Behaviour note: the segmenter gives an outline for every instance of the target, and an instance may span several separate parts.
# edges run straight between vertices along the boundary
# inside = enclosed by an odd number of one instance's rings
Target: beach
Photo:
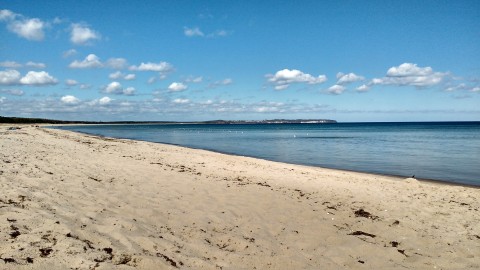
[[[12,125],[2,125],[0,131],[0,260],[1,269],[474,269],[480,268],[480,188],[452,185],[370,174],[288,164],[163,144],[99,137],[42,127],[24,126],[16,130],[6,130]]]

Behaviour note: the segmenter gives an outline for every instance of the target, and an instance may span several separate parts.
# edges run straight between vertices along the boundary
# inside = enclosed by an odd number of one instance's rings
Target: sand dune
[[[94,137],[71,132],[26,126],[19,130],[7,130],[7,126],[0,126],[0,259],[0,269],[299,269],[480,269],[480,189],[468,187],[420,182],[416,180],[293,165],[145,142]]]

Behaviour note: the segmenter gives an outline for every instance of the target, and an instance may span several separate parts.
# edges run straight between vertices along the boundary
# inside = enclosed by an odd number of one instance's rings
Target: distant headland
[[[0,123],[19,124],[316,124],[337,123],[337,121],[328,119],[283,119],[261,120],[222,120],[200,121],[69,121],[49,119],[37,118],[6,117],[0,116]]]

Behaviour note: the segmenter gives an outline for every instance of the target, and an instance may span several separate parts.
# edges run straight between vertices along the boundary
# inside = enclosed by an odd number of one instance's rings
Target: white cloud
[[[68,66],[71,68],[76,68],[80,69],[87,68],[98,68],[103,66],[98,57],[94,54],[90,54],[82,61],[75,60]]]
[[[74,49],[70,49],[70,50],[63,52],[63,56],[64,58],[68,58],[69,57],[77,54],[77,51]]]
[[[26,63],[25,66],[28,67],[34,68],[38,68],[42,69],[47,67],[46,66],[44,63],[38,63],[30,61]]]
[[[353,73],[343,74],[345,73],[338,72],[336,78],[337,76],[337,84],[340,85],[346,84],[359,81],[363,81],[365,78],[362,76],[357,75]]]
[[[0,21],[10,21],[15,19],[18,15],[13,12],[9,10],[0,10]]]
[[[13,68],[11,69],[18,68],[22,67],[22,64],[20,64],[14,61],[2,61],[4,62],[0,62],[0,67],[9,68]]]
[[[136,76],[135,74],[127,74],[124,76],[124,80],[135,80]]]
[[[6,99],[6,97],[0,97],[0,103],[3,103]]]
[[[65,82],[66,85],[70,86],[74,86],[78,84],[79,83],[75,80],[71,79],[67,79]]]
[[[173,103],[178,104],[186,104],[190,102],[190,100],[188,99],[175,99],[174,98]]]
[[[90,89],[92,86],[88,84],[80,84],[79,87],[80,89],[85,90]]]
[[[114,69],[122,69],[126,67],[127,65],[127,60],[123,58],[109,58],[105,64],[108,67]]]
[[[480,92],[480,87],[472,87],[474,88],[470,89],[471,92]]]
[[[29,71],[25,76],[20,79],[20,83],[26,85],[37,86],[50,85],[54,85],[58,83],[58,80],[48,74],[47,72],[43,71],[37,72],[33,71]]]
[[[229,31],[223,30],[219,30],[215,32],[215,35],[218,36],[227,36],[229,33]]]
[[[419,67],[415,64],[409,63],[404,63],[397,67],[392,67],[388,69],[386,77],[380,78],[376,78],[372,79],[369,85],[385,85],[408,86],[414,86],[418,88],[428,87],[440,84],[444,78],[448,75],[448,73],[434,72],[431,67]]]
[[[13,85],[18,84],[21,77],[21,74],[16,70],[6,70],[4,71],[0,71],[0,84],[3,85]]]
[[[70,95],[66,95],[61,98],[61,102],[65,104],[73,105],[79,103],[80,101],[79,99],[74,96]]]
[[[459,85],[454,86],[450,86],[444,89],[444,91],[451,92],[459,90],[465,90],[469,87],[464,83],[460,83]]]
[[[13,32],[19,36],[24,38],[28,40],[40,41],[44,39],[45,34],[44,33],[44,28],[48,25],[39,19],[35,18],[33,19],[27,19],[11,21],[7,27],[11,32]]]
[[[5,71],[0,71],[0,85],[17,85],[19,84],[24,85],[35,86],[54,85],[58,83],[57,79],[49,75],[47,72],[43,71],[37,72],[33,71],[29,71],[25,76],[21,77],[21,75],[18,71],[14,70],[7,70]]]
[[[171,83],[168,87],[169,91],[173,92],[177,92],[186,90],[188,87],[188,86],[180,82],[175,82]]]
[[[107,85],[108,86],[104,89],[106,93],[117,93],[121,91],[122,91],[123,87],[122,86],[119,82],[114,81]]]
[[[220,86],[224,86],[229,85],[233,83],[233,80],[230,78],[225,78],[225,79],[218,81],[216,81],[210,84],[209,85],[208,87],[212,89]]]
[[[121,73],[123,72],[117,71],[116,72],[109,74],[109,78],[113,80],[116,80],[122,78],[123,74]]]
[[[104,92],[109,94],[124,95],[134,95],[136,90],[136,89],[132,87],[124,88],[123,87],[119,82],[115,81],[109,84],[104,88]]]
[[[9,10],[0,10],[0,21],[5,21],[7,24],[7,29],[12,32],[25,39],[30,40],[39,41],[43,40],[45,35],[44,31],[48,24],[37,18],[32,18],[34,19],[27,18],[20,14],[17,14]]]
[[[362,85],[356,88],[357,91],[360,92],[367,92],[370,88],[371,87],[365,84]]]
[[[201,76],[197,77],[190,77],[185,80],[185,82],[191,83],[189,82],[195,83],[199,83],[203,81],[203,77]]]
[[[98,101],[100,105],[105,105],[109,104],[112,100],[112,99],[106,96],[101,98]]]
[[[204,36],[204,33],[197,27],[192,28],[184,27],[184,34],[189,37],[200,36]]]
[[[90,41],[95,40],[99,40],[102,36],[97,32],[82,24],[75,23],[71,25],[71,39],[70,37],[71,42],[77,45],[85,45],[89,44]]]
[[[164,72],[169,72],[173,70],[173,66],[170,64],[166,62],[154,63],[149,62],[147,63],[143,63],[143,62],[138,66],[130,66],[129,68],[130,70],[139,71],[152,71],[166,73]]]
[[[269,82],[275,85],[275,90],[282,90],[287,88],[293,83],[319,84],[325,82],[327,79],[325,75],[319,75],[317,78],[311,75],[295,69],[291,70],[287,69],[276,71],[275,75],[267,75]]]
[[[150,77],[147,82],[147,83],[152,84],[155,82],[156,82],[157,79],[154,77]]]
[[[334,85],[328,88],[328,92],[332,94],[339,95],[343,93],[346,89],[346,87],[345,86],[336,84],[337,85]]]
[[[109,73],[109,78],[113,80],[123,79],[126,80],[133,80],[137,77],[136,76],[135,74],[128,74],[124,75],[122,72],[118,71],[110,74]]]
[[[14,69],[23,67],[24,65],[21,64],[14,61],[2,61],[4,62],[0,62],[0,67],[10,68]],[[30,61],[25,64],[26,67],[35,68],[46,68],[46,65],[43,63],[37,63]]]
[[[134,95],[136,90],[134,87],[127,87],[125,90],[124,88],[122,93],[125,95]]]
[[[389,68],[387,72],[387,76],[392,77],[399,77],[420,76],[426,76],[430,75],[434,72],[433,71],[431,67],[427,67],[423,68],[417,66],[417,64],[407,63],[403,63],[397,67],[393,67]]]
[[[22,96],[24,95],[24,91],[23,91],[19,89],[0,89],[0,93],[4,93],[9,95],[18,96]]]
[[[201,31],[199,27],[195,27],[191,28],[187,27],[184,27],[184,35],[188,37],[205,37],[209,38],[220,37],[224,37],[229,35],[233,32],[232,31],[228,31],[223,29],[219,30],[206,34],[202,31]]]

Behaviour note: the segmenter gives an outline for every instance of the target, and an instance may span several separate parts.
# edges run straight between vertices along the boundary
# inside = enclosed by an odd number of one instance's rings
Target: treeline
[[[70,121],[54,120],[50,119],[34,118],[30,118],[10,117],[6,117],[0,116],[0,123],[21,124],[70,124],[83,123],[88,124],[86,123],[91,123],[93,122],[77,121]]]
[[[110,122],[88,121],[70,121],[58,120],[38,118],[32,118],[10,117],[6,117],[0,116],[0,123],[19,124],[150,124],[148,123],[155,124],[153,123],[162,124],[176,123],[178,122],[164,121],[116,121]]]

